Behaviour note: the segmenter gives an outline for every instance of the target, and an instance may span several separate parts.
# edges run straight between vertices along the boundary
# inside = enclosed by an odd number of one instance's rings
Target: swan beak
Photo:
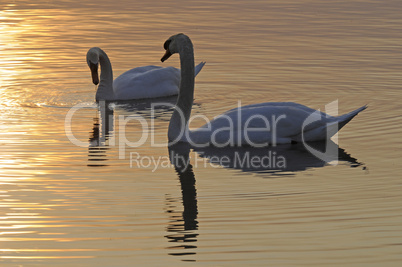
[[[166,49],[166,51],[164,55],[161,59],[162,63],[163,62],[169,58],[172,54],[169,50],[170,49]]]
[[[98,64],[96,64],[90,63],[90,67],[92,78],[94,84],[97,85],[99,84],[98,69]]]

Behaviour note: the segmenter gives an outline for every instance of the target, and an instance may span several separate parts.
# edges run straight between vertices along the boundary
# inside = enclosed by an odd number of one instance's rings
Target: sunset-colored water
[[[11,266],[301,266],[400,266],[402,261],[402,167],[401,162],[402,150],[402,86],[402,2],[398,1],[234,1],[230,2],[208,1],[70,1],[2,1],[0,11],[0,266]],[[96,88],[92,81],[85,57],[89,48],[96,46],[103,48],[112,62],[114,77],[133,67],[147,65],[180,66],[177,54],[163,64],[159,61],[164,53],[163,44],[168,37],[179,32],[187,33],[194,45],[196,63],[207,61],[196,80],[193,114],[210,118],[239,105],[273,101],[294,101],[322,111],[337,102],[340,115],[367,104],[367,108],[338,133],[338,157],[328,164],[317,158],[299,145],[280,146],[276,148],[231,150],[207,149],[189,152],[192,166],[182,172],[170,163],[171,152],[164,144],[175,98],[163,99],[164,105],[155,110],[150,109],[152,101],[135,101],[110,104],[102,114],[94,100]],[[232,165],[219,166],[217,159],[234,155],[267,156],[278,163],[281,156],[286,160],[286,168],[242,168]],[[195,118],[191,126],[196,128],[205,122]]]

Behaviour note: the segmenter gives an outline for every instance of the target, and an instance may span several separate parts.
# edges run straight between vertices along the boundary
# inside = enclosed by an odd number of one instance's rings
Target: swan
[[[107,101],[141,99],[171,96],[178,94],[178,88],[180,80],[180,70],[176,68],[172,67],[146,66],[134,68],[123,73],[113,81],[113,76],[111,63],[106,53],[98,47],[93,47],[88,50],[86,58],[92,75],[92,80],[95,85],[99,84],[96,94],[96,101],[103,100]],[[206,62],[201,62],[195,69],[197,76]],[[101,67],[100,81],[99,83],[98,70],[99,63]]]
[[[271,102],[248,105],[232,109],[218,116],[200,128],[190,131],[188,125],[192,107],[194,94],[194,55],[192,42],[189,37],[184,34],[178,34],[170,37],[164,44],[165,54],[161,59],[162,63],[173,54],[178,53],[180,57],[181,77],[178,99],[169,124],[168,133],[168,139],[170,144],[177,142],[187,142],[196,147],[216,146],[220,147],[227,146],[242,146],[246,145],[258,147],[264,146],[309,141],[319,141],[326,140],[333,136],[347,123],[368,106],[363,106],[347,114],[335,117],[297,103],[289,102]]]

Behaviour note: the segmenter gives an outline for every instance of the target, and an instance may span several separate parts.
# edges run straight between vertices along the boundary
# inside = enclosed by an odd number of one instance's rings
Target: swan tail
[[[337,117],[338,127],[338,131],[343,127],[350,121],[359,113],[364,110],[369,106],[365,105],[353,111],[343,115]]]
[[[325,123],[320,122],[317,126],[319,127],[313,127],[297,135],[291,137],[292,141],[297,141],[295,142],[304,141],[302,142],[309,141],[322,141],[332,137],[343,127],[350,121],[359,113],[367,108],[367,105],[359,108],[353,111],[343,115],[336,117],[331,117],[330,121],[326,121]]]
[[[329,123],[328,123],[317,128],[314,128],[291,140],[300,141],[317,141],[324,140],[333,136],[343,127],[350,121],[360,112],[367,108],[367,105],[359,108],[353,111],[343,115],[333,118],[336,119]]]
[[[202,69],[206,62],[202,62],[198,64],[195,68],[195,76],[199,75],[198,74]]]

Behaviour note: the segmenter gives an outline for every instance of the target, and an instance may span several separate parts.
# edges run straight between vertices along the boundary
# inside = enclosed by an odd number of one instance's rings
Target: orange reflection
[[[24,63],[24,52],[15,53],[24,45],[19,42],[21,34],[33,30],[29,25],[23,25],[23,18],[14,10],[4,10],[0,12],[0,19],[3,23],[0,24],[0,40],[3,40],[0,44],[0,78],[1,88],[0,86],[1,93],[5,93],[6,89],[17,76],[29,72],[29,68],[21,68]],[[11,103],[5,103],[6,105]]]
[[[69,259],[86,258],[94,258],[94,256],[0,256],[1,259]]]

